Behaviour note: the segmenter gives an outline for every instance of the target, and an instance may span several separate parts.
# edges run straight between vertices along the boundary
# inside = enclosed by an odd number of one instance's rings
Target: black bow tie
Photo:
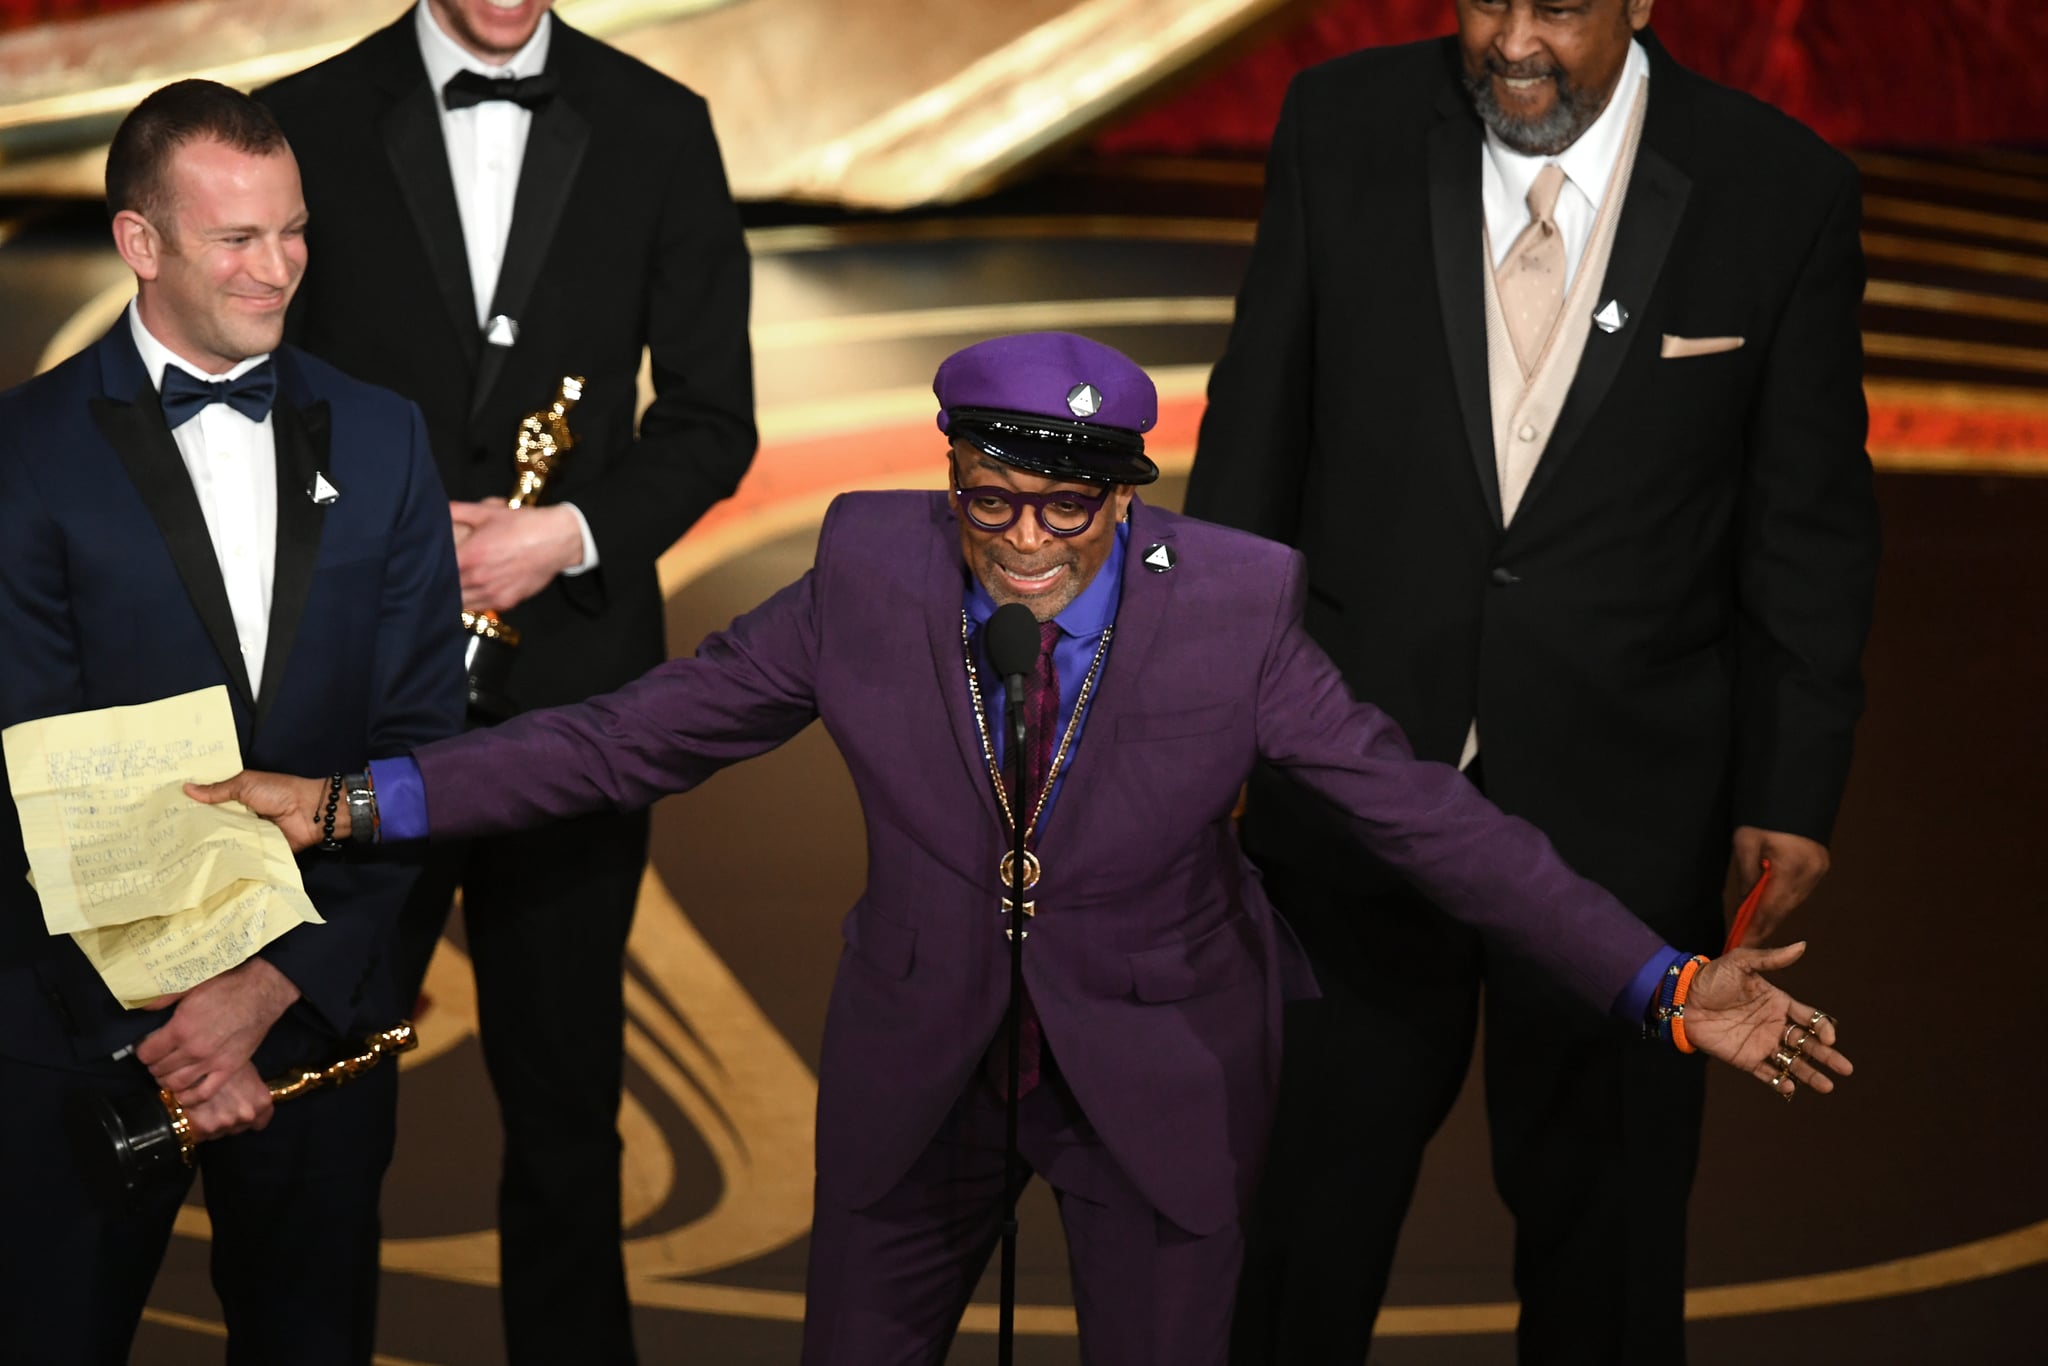
[[[166,365],[160,387],[161,403],[168,424],[174,431],[213,403],[224,403],[251,421],[260,423],[270,412],[276,394],[276,377],[272,362],[267,360],[234,379],[211,381],[195,376],[177,365]]]
[[[450,79],[443,88],[442,99],[446,109],[454,111],[496,100],[511,101],[530,111],[543,106],[558,93],[559,81],[555,76],[546,73],[524,78],[505,77],[493,78],[471,70],[463,70]]]

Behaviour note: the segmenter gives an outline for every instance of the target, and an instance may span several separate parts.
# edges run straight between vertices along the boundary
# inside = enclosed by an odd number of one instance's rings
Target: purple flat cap
[[[1082,336],[1059,332],[1036,332],[993,338],[956,352],[939,366],[933,387],[941,409],[936,420],[941,432],[967,441],[997,460],[1045,478],[1112,484],[1148,484],[1158,477],[1158,467],[1144,454],[1143,434],[1157,422],[1157,390],[1142,368],[1120,352]]]

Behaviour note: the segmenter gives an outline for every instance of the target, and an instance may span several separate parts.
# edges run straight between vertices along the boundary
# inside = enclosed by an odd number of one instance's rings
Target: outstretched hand
[[[1696,1049],[1756,1077],[1789,1101],[1800,1084],[1822,1093],[1834,1090],[1832,1074],[1847,1076],[1854,1070],[1849,1060],[1834,1047],[1839,1036],[1835,1019],[1768,982],[1760,973],[1787,968],[1805,953],[1804,942],[1775,949],[1736,948],[1700,968],[1684,1005],[1684,1034]]]
[[[300,777],[248,769],[227,780],[210,784],[184,784],[185,795],[206,805],[235,800],[259,816],[276,824],[295,853],[320,842],[322,820],[329,783],[326,779]],[[338,809],[336,833],[338,839],[349,833],[346,803]]]

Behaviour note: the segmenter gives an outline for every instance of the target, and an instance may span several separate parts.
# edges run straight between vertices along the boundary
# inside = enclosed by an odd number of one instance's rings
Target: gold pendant
[[[1004,853],[999,865],[999,875],[1003,886],[1011,890],[1011,895],[1004,898],[1002,904],[1002,913],[1009,914],[1012,909],[1016,890],[1015,851],[1011,850]],[[1025,882],[1022,890],[1027,894],[1033,891],[1040,881],[1041,866],[1036,854],[1028,850],[1025,852],[1024,869]],[[1035,901],[1028,900],[1023,903],[1023,915],[1035,916]]]

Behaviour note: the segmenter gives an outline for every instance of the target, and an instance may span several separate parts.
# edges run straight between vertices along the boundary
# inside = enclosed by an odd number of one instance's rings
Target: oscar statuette
[[[111,1199],[134,1193],[165,1173],[191,1167],[199,1140],[193,1137],[187,1114],[168,1091],[140,1092],[117,1099],[97,1094],[81,1095],[74,1100],[70,1114],[72,1141],[82,1168]],[[418,1041],[409,1021],[367,1037],[362,1051],[336,1060],[322,1068],[307,1068],[266,1081],[272,1101],[280,1104],[322,1087],[340,1086],[376,1066],[381,1059],[411,1050]]]
[[[514,456],[518,479],[506,505],[515,510],[537,502],[565,453],[575,444],[566,416],[582,396],[584,379],[577,376],[564,376],[551,406],[529,414],[520,422]],[[480,717],[495,721],[511,717],[519,709],[509,698],[505,685],[519,645],[519,632],[493,612],[465,609],[460,616],[466,638],[465,663],[469,708]]]

